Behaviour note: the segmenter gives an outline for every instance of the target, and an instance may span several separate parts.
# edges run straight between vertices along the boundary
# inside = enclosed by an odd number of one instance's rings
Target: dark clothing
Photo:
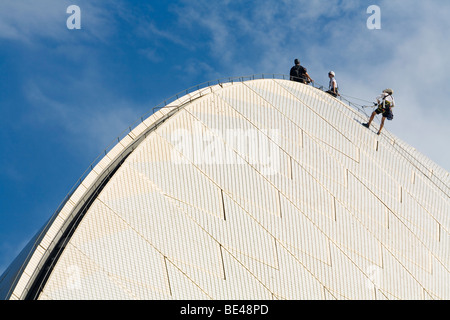
[[[333,97],[337,98],[337,93],[334,92],[330,90],[328,90],[327,93],[332,95]]]
[[[334,78],[330,78],[329,86],[329,90],[327,91],[326,92],[335,97],[339,96],[338,95],[338,88],[336,79],[333,77]],[[333,91],[333,87],[334,85],[334,89]]]
[[[338,91],[336,88],[336,93],[331,90],[326,91],[326,93],[327,93],[333,96],[333,97],[337,97],[338,95],[337,91]]]
[[[379,104],[377,109],[375,111],[376,114],[378,114],[382,113],[382,116],[387,118],[388,120],[392,120],[393,118],[393,114],[391,110],[388,105],[388,103],[386,100],[386,107],[383,107],[383,104]]]
[[[306,75],[307,71],[303,66],[299,65],[296,65],[292,67],[290,71],[290,80],[293,81],[300,82],[305,84],[308,83]]]

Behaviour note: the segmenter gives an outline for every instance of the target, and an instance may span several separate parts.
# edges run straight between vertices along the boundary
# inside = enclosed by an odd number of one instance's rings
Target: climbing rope
[[[344,101],[345,101],[351,106],[355,108],[362,113],[369,117],[369,116],[364,109],[371,108],[373,109],[375,107],[375,103],[372,101],[370,101],[359,98],[346,95],[340,93],[338,98]],[[322,91],[326,92],[325,88],[322,84],[312,83],[312,86]],[[356,100],[367,103],[368,104],[373,104],[371,105],[364,105],[357,103],[351,100]]]
[[[397,143],[393,144],[394,149],[414,167],[417,171],[422,173],[427,179],[446,195],[447,195],[447,200],[450,196],[448,194],[448,190],[443,190],[446,188],[448,189],[449,187],[439,176],[435,175],[429,176],[430,169],[423,165],[418,159],[402,146]],[[363,113],[368,117],[370,116],[365,112],[365,109],[370,108],[374,109],[376,106],[376,104],[370,101],[346,95],[340,94],[341,99],[345,101],[355,108]],[[369,103],[373,103],[373,105],[362,105],[348,99],[356,100]],[[393,139],[393,136],[390,132],[386,131],[389,138]]]

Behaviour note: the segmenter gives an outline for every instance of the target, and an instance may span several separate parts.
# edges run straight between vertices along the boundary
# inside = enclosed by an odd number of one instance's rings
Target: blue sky
[[[48,219],[90,164],[121,132],[163,100],[185,89],[206,81],[227,77],[266,73],[287,74],[295,58],[299,58],[317,83],[328,84],[327,72],[334,69],[342,94],[370,101],[384,89],[390,87],[394,89],[397,103],[394,121],[386,123],[386,129],[411,145],[449,172],[450,168],[449,136],[450,43],[448,39],[450,2],[438,0],[421,1],[417,0],[362,1],[356,0],[264,0],[250,1],[210,0],[170,1],[80,0],[0,0],[0,7],[0,229],[0,275],[29,240]],[[381,8],[381,30],[370,30],[365,23],[370,16],[366,11],[371,4]],[[66,11],[71,4],[81,8],[81,29],[69,30],[65,23],[70,16]]]

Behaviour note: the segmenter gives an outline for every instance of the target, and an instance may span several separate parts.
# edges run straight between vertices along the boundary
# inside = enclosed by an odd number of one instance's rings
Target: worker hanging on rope
[[[374,104],[378,107],[372,113],[368,123],[363,123],[363,126],[369,128],[375,116],[376,115],[382,113],[382,118],[379,130],[377,134],[380,135],[382,128],[383,130],[385,119],[392,120],[393,118],[392,108],[396,105],[393,96],[393,89],[385,89],[381,95],[377,97],[377,103]]]
[[[327,91],[326,92],[335,97],[340,96],[340,95],[338,92],[338,87],[337,82],[335,78],[335,74],[334,71],[330,71],[328,74],[328,75],[330,79],[329,86],[329,90]]]
[[[309,75],[306,68],[300,65],[300,63],[299,59],[295,59],[294,62],[295,65],[291,68],[290,73],[290,80],[300,82],[306,84],[308,84],[315,81],[309,76]]]

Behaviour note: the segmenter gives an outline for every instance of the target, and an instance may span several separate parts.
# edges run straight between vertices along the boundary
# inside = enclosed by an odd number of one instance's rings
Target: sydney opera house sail
[[[5,299],[439,299],[450,299],[450,178],[447,172],[389,132],[390,122],[378,137],[376,124],[369,129],[361,125],[368,117],[341,101],[314,87],[282,79],[258,79],[207,86],[179,98],[145,119],[121,140],[92,169],[64,204],[0,279],[0,298]]]

